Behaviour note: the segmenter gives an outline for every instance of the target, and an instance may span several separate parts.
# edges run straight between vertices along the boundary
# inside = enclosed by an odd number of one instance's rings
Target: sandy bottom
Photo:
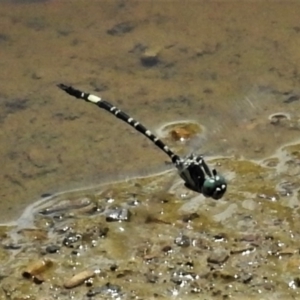
[[[113,1],[39,1],[1,0],[0,23],[1,66],[0,71],[0,163],[1,167],[0,212],[1,236],[3,271],[0,277],[3,298],[20,299],[20,295],[11,288],[18,283],[20,294],[48,297],[82,297],[95,288],[87,297],[93,296],[144,299],[177,296],[181,298],[206,297],[258,299],[288,299],[289,295],[297,297],[300,284],[298,275],[299,255],[296,243],[298,239],[299,175],[299,123],[300,100],[298,67],[300,62],[299,3],[238,1],[189,1]],[[169,171],[160,176],[154,174],[169,167],[169,158],[138,132],[97,107],[74,99],[56,88],[57,83],[71,84],[84,91],[96,94],[111,102],[160,135],[162,125],[190,120],[201,125],[203,133],[183,142],[162,138],[180,156],[193,151],[204,154],[213,166],[220,169],[229,182],[229,189],[223,200],[215,202],[186,191],[175,172]],[[94,284],[66,291],[61,283],[76,273],[95,266],[104,273],[93,274]],[[41,272],[20,280],[22,272],[45,257],[52,262]],[[121,222],[106,220],[112,209],[113,215],[124,216],[130,211],[130,218]],[[64,191],[102,185],[115,180],[104,188],[57,194]],[[123,180],[153,174],[145,179]],[[54,211],[48,214],[40,213],[52,207]],[[53,253],[49,253],[46,246],[52,246]],[[44,282],[38,285],[30,280]]]

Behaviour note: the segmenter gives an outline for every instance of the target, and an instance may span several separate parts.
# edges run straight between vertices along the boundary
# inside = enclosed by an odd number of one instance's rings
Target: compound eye
[[[214,194],[216,190],[216,181],[212,179],[206,179],[204,182],[202,189],[202,192],[204,196],[208,197],[212,197]]]
[[[204,196],[213,198],[213,199],[217,200],[221,199],[225,192],[226,192],[227,186],[227,185],[224,178],[218,177],[217,179],[213,178],[214,179],[210,178],[205,180],[202,188],[202,192]]]
[[[214,192],[212,196],[213,199],[217,200],[221,199],[225,192],[226,192],[226,188],[223,189],[219,187],[217,187]]]

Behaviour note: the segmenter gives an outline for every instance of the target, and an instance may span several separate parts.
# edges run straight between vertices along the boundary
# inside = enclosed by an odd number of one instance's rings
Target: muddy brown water
[[[225,137],[236,133],[235,141],[241,139],[241,132],[234,122],[232,127],[226,112],[232,100],[237,101],[248,97],[262,102],[265,94],[271,95],[286,94],[286,98],[294,96],[298,87],[299,42],[298,3],[292,2],[287,6],[279,2],[274,3],[238,2],[221,2],[191,1],[188,5],[177,1],[89,1],[12,1],[1,1],[0,19],[1,67],[0,77],[1,153],[1,221],[5,222],[18,216],[25,206],[39,198],[42,193],[59,191],[72,187],[83,186],[113,179],[116,175],[152,170],[168,158],[137,133],[105,112],[75,101],[57,89],[55,85],[60,82],[69,83],[87,91],[96,92],[122,108],[154,130],[163,123],[183,119],[193,119],[205,124],[208,117],[212,117],[212,130],[217,126],[227,129],[220,133]],[[280,145],[291,138],[281,136],[274,141],[273,136],[255,139],[268,151],[273,151],[275,142]],[[141,64],[141,57],[146,50],[158,54],[159,63],[151,68]],[[248,147],[239,146],[238,152],[246,154]],[[257,137],[263,132],[255,131]],[[238,123],[240,116],[234,115]]]
[[[56,88],[57,83],[71,84],[82,90],[100,95],[146,125],[155,132],[165,123],[183,120],[193,120],[206,127],[205,138],[187,144],[185,151],[197,150],[209,156],[219,155],[260,159],[269,157],[285,144],[299,139],[299,106],[300,98],[299,79],[300,47],[299,3],[239,1],[136,1],[39,1],[1,0],[0,5],[0,51],[1,55],[0,84],[0,147],[1,151],[0,222],[5,223],[17,219],[28,205],[35,203],[42,195],[111,181],[140,174],[150,174],[162,169],[168,157],[137,132],[106,112],[86,103],[75,100]],[[246,167],[224,162],[221,170],[230,175],[233,169],[243,175]],[[285,114],[289,120],[283,118],[267,119],[274,113]],[[297,166],[289,176],[298,177]],[[295,163],[298,153],[297,147],[292,154]],[[290,201],[298,205],[297,197]],[[230,192],[225,201],[233,198]],[[238,184],[246,184],[243,178]]]

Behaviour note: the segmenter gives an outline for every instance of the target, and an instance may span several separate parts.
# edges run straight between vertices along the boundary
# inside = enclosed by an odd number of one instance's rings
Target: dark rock
[[[106,237],[109,230],[109,229],[110,228],[106,227],[101,228],[103,227],[99,228],[99,229],[98,233],[99,237],[104,238]]]
[[[162,249],[163,252],[168,253],[172,251],[172,247],[168,245],[166,247],[165,245]]]
[[[93,286],[94,280],[94,278],[90,278],[86,280],[85,279],[85,284],[88,288],[89,287]]]
[[[50,193],[45,193],[40,195],[42,196],[40,197],[44,198],[52,196],[52,194]]]
[[[118,269],[118,266],[115,264],[114,264],[110,266],[110,270],[114,272]]]
[[[48,245],[45,249],[46,252],[51,254],[56,253],[60,250],[60,246],[56,245]]]

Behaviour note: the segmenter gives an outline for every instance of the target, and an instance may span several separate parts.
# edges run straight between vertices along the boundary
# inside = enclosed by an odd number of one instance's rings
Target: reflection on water
[[[61,94],[54,85],[61,82],[71,83],[81,89],[99,94],[118,106],[155,131],[161,124],[184,119],[192,119],[204,125],[209,133],[203,146],[203,142],[191,145],[210,155],[220,154],[256,157],[262,157],[273,153],[278,146],[294,139],[298,131],[299,76],[297,70],[299,62],[299,46],[298,3],[291,3],[287,6],[280,3],[231,2],[226,3],[197,1],[191,3],[151,1],[89,1],[47,1],[1,1],[0,24],[1,63],[0,86],[1,155],[2,177],[0,190],[1,200],[1,221],[11,220],[43,193],[99,183],[113,178],[119,174],[126,174],[142,170],[146,172],[162,164],[167,158],[148,141],[107,114],[83,103],[78,103]],[[292,122],[286,123],[283,119],[273,124],[267,121],[270,114],[278,112],[290,113]],[[256,106],[250,110],[249,103]]]

